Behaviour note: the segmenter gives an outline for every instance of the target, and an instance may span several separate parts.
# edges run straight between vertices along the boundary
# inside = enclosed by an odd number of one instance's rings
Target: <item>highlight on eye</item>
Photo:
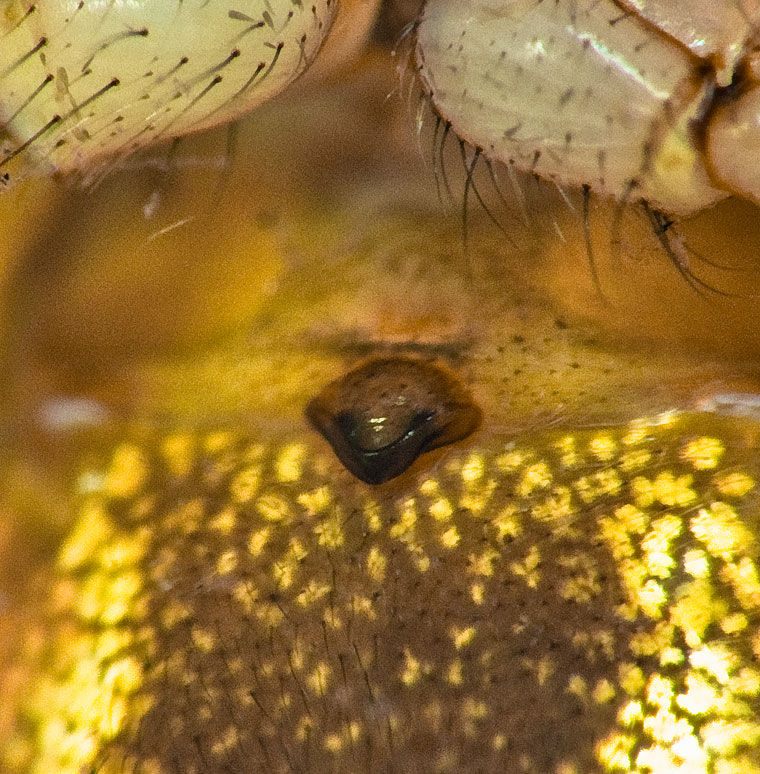
[[[386,357],[373,360],[353,370],[330,384],[306,406],[306,414],[312,425],[328,440],[339,459],[351,473],[366,483],[379,484],[401,475],[424,453],[466,438],[480,425],[482,414],[463,387],[453,375],[430,363],[405,357]]]

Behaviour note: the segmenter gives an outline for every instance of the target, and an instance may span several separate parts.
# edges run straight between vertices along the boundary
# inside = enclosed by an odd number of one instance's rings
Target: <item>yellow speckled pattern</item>
[[[548,434],[512,443],[452,451],[404,492],[363,486],[300,439],[270,446],[229,431],[144,438],[118,446],[108,467],[82,476],[81,519],[61,551],[48,631],[26,655],[38,675],[20,710],[16,734],[4,751],[7,770],[40,774],[139,771],[148,774],[422,772],[560,774],[757,774],[760,770],[760,596],[757,442],[751,428],[697,415],[673,416],[623,427]]]

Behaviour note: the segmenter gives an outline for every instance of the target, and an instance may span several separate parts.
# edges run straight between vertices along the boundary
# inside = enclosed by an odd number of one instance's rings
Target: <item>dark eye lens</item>
[[[383,483],[405,472],[420,455],[427,451],[462,439],[475,430],[480,423],[481,413],[459,382],[444,370],[430,364],[407,358],[398,357],[373,360],[330,384],[307,405],[306,414],[313,426],[326,438],[345,467],[361,480],[371,484]]]

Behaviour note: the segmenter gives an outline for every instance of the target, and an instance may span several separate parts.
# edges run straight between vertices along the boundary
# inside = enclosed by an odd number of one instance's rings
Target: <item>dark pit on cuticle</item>
[[[409,357],[384,357],[374,359],[350,371],[329,385],[306,406],[306,416],[314,427],[325,437],[344,466],[359,479],[369,484],[379,484],[401,475],[424,453],[467,437],[479,426],[482,414],[458,379],[442,367]]]

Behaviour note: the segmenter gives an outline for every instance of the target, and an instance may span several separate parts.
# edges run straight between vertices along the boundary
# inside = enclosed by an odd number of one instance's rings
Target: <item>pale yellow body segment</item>
[[[691,3],[570,0],[549,3],[532,0],[427,0],[416,33],[416,62],[424,87],[436,111],[458,135],[491,158],[566,186],[590,189],[626,202],[642,200],[672,215],[687,216],[733,193],[756,202],[760,199],[754,160],[758,149],[756,75],[758,9],[755,3],[736,0]]]
[[[85,170],[109,157],[127,156],[142,147],[235,119],[280,91],[311,65],[331,25],[338,4],[333,1],[274,3],[252,0],[232,6],[219,2],[148,0],[132,3],[64,0],[34,3],[17,0],[4,0],[0,8],[0,118],[8,134],[0,164],[26,151],[49,171],[68,172]]]

